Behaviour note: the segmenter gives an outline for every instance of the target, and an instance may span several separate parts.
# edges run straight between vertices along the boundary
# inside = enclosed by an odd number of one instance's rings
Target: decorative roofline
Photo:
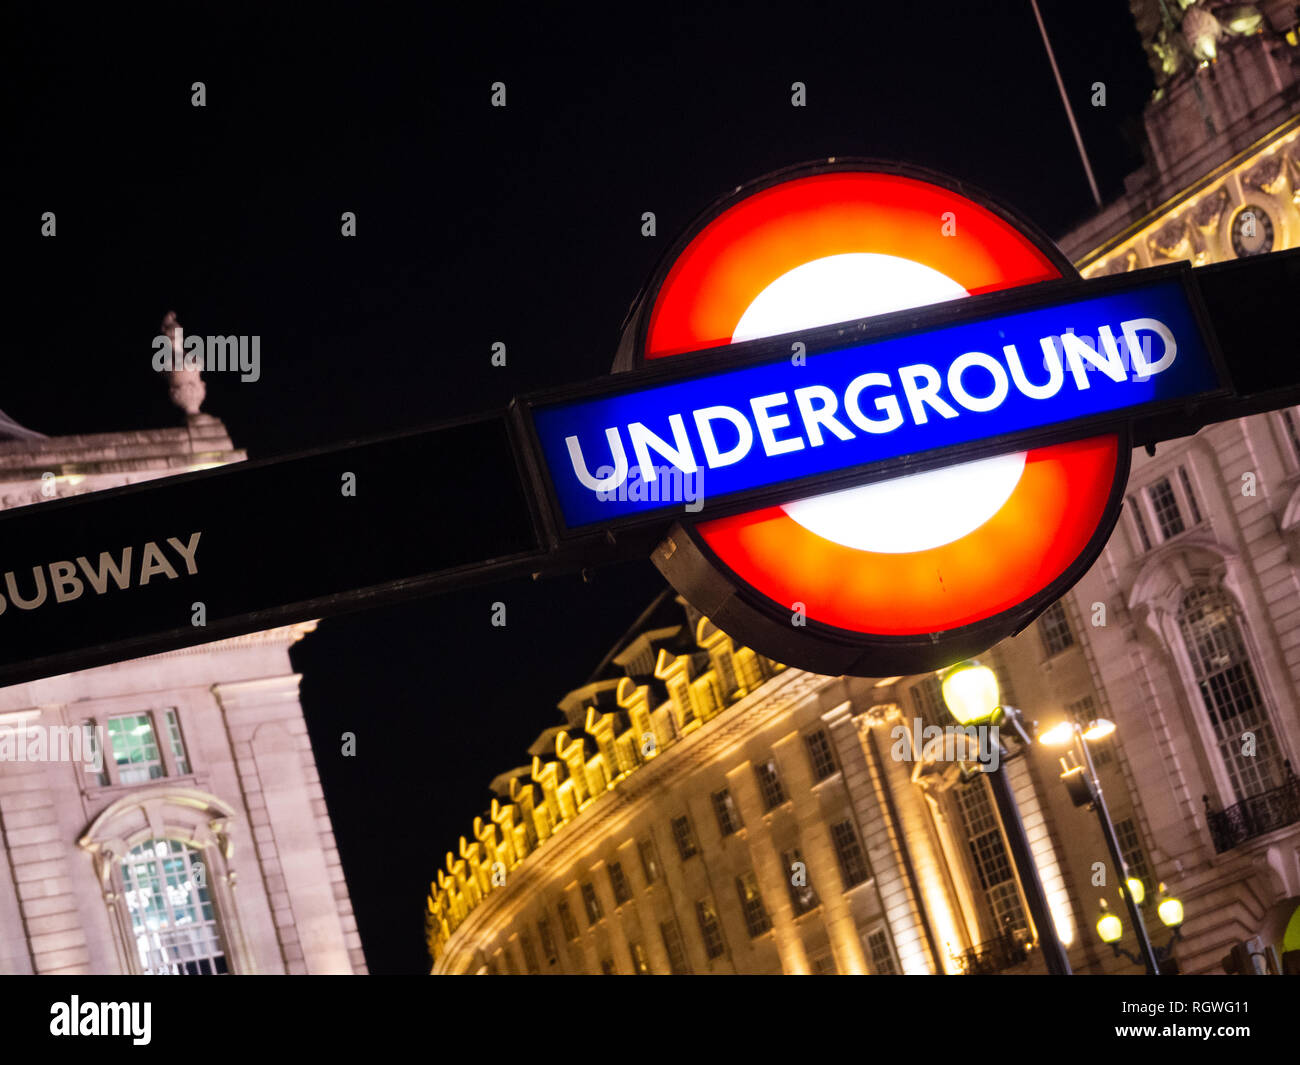
[[[449,940],[488,897],[519,881],[521,866],[526,883],[563,856],[613,814],[654,791],[664,776],[677,772],[691,755],[729,741],[734,733],[759,728],[767,715],[753,713],[756,705],[785,711],[791,704],[787,687],[796,686],[800,697],[833,679],[791,670],[791,683],[772,688],[773,679],[787,668],[735,643],[717,627],[702,622],[696,626],[691,649],[678,653],[659,647],[653,676],[667,685],[668,699],[651,704],[650,677],[625,676],[618,681],[613,710],[588,697],[584,723],[553,729],[554,757],[545,759],[535,753],[525,781],[522,771],[509,780],[510,802],[494,798],[487,817],[475,817],[470,837],[461,836],[456,851],[449,851],[426,900],[426,934],[431,955],[437,962]],[[728,727],[720,729],[712,723],[725,713]],[[574,833],[571,826],[579,820],[585,831]],[[472,922],[476,928],[487,918],[481,915]],[[559,835],[561,847],[549,842]]]

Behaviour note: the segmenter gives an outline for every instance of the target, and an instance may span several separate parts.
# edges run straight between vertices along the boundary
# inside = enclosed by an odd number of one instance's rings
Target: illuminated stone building
[[[930,973],[1042,971],[1035,934],[985,779],[941,758],[900,759],[895,729],[948,721],[936,677],[826,678],[783,667],[737,644],[681,601],[662,603],[598,679],[561,700],[562,725],[543,731],[530,750],[532,761],[493,780],[494,799],[446,859],[429,894],[426,924],[434,973]],[[1170,940],[1152,908],[1161,882],[1185,903],[1186,921],[1173,952],[1182,973],[1216,972],[1233,945],[1251,940],[1280,954],[1300,948],[1300,658],[1300,409],[1292,409],[1216,425],[1134,457],[1125,511],[1103,555],[1073,590],[1028,629],[983,656],[998,673],[1003,699],[1043,724],[1111,718],[1118,730],[1092,748],[1129,873],[1145,882],[1147,926],[1157,946]],[[1124,196],[1060,240],[1086,277],[1184,260],[1201,265],[1300,245],[1300,62],[1294,5],[1131,0],[1159,88],[1145,114],[1150,159],[1127,183]],[[1133,972],[1134,966],[1101,945],[1093,928],[1103,898],[1126,919],[1097,821],[1058,782],[1057,752],[1036,746],[1008,764],[1054,921],[1076,971]]]
[[[543,731],[531,749],[533,761],[494,780],[497,797],[448,859],[429,898],[428,930],[436,972],[741,973],[953,973],[980,962],[970,948],[991,938],[1004,920],[1023,930],[1026,911],[1010,870],[986,783],[980,775],[962,784],[958,767],[897,761],[888,731],[901,701],[919,706],[929,721],[939,720],[935,678],[880,681],[826,677],[785,668],[734,642],[688,605],[666,600],[642,633],[613,656],[607,676],[571,693],[559,704],[566,724]],[[1033,844],[1063,930],[1076,925],[1061,869],[1059,841],[1039,831]],[[1023,760],[1012,772],[1034,826],[1044,822]]]
[[[1087,661],[1093,692],[1119,727],[1111,777],[1134,811],[1130,843],[1143,871],[1177,890],[1188,917],[1177,953],[1184,972],[1212,972],[1235,943],[1252,940],[1281,952],[1300,950],[1300,736],[1300,412],[1294,408],[1208,427],[1192,437],[1134,453],[1125,511],[1101,560],[1068,595],[1062,606],[1080,634],[1073,657]],[[1150,160],[1126,182],[1126,195],[1060,241],[1086,278],[1184,260],[1198,266],[1300,246],[1300,41],[1294,4],[1188,5],[1179,27],[1188,49],[1170,48],[1169,2],[1130,0],[1160,87],[1145,116]],[[1296,320],[1295,307],[1276,307],[1278,318]],[[1066,681],[1057,700],[1083,692]],[[1052,683],[1061,670],[1052,658]]]
[[[290,665],[289,648],[315,627],[307,622],[0,689],[0,974],[93,974],[364,973],[363,955],[298,696],[299,677]],[[173,391],[191,411],[185,427],[46,439],[0,415],[0,504],[7,509],[241,460],[219,420],[198,412],[202,383],[192,379]]]

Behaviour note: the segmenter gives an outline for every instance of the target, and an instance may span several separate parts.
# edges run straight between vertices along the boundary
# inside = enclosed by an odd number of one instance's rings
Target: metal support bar
[[[616,531],[600,529],[560,543],[546,523],[544,474],[516,418],[503,413],[455,421],[397,435],[282,458],[240,463],[73,498],[59,499],[0,513],[0,686],[288,624],[519,575],[566,573],[624,559],[647,559],[676,516],[671,512]],[[1300,289],[1300,249],[1191,271],[1235,390],[1136,422],[1137,445],[1189,435],[1201,426],[1300,402],[1300,366],[1289,308]],[[1126,278],[1028,287],[832,327],[844,334],[877,336],[885,329],[913,332],[999,308],[1088,296],[1092,286],[1142,285],[1142,273]],[[687,517],[695,522],[755,505],[758,496],[742,495],[720,502],[708,498]],[[931,453],[923,462],[963,461],[971,453],[965,446]],[[11,572],[19,595],[11,594],[2,574]]]

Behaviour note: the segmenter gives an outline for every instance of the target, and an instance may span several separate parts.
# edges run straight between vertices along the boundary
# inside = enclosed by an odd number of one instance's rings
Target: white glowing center
[[[900,553],[924,550],[952,542],[979,528],[1003,506],[1022,477],[1026,453],[1020,452],[796,501],[782,507],[802,527],[832,542],[866,551]],[[778,334],[964,297],[969,293],[949,277],[925,265],[899,257],[873,253],[851,253],[824,257],[798,266],[769,284],[744,312],[732,337],[733,342]]]

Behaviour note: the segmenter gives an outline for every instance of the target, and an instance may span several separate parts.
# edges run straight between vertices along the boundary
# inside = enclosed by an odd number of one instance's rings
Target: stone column
[[[13,894],[0,887],[0,971],[12,973],[61,974],[85,974],[91,972],[89,950],[79,910],[80,901],[71,878],[77,873],[69,861],[70,841],[60,824],[57,796],[48,777],[51,772],[69,770],[65,763],[0,761],[0,856],[5,864],[0,879],[12,878]],[[0,725],[16,732],[42,724],[40,709],[0,715]]]
[[[287,973],[348,974],[356,971],[360,944],[347,900],[346,885],[323,800],[298,697],[299,674],[214,685],[214,693],[223,709],[250,820],[255,848],[264,879]]]

